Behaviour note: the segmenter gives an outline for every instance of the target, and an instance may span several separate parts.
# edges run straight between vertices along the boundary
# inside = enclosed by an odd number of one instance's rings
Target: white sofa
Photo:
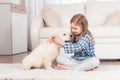
[[[74,14],[80,13],[84,14],[87,18],[89,23],[89,29],[92,33],[95,39],[96,44],[95,45],[95,52],[96,56],[100,58],[101,59],[120,59],[120,22],[119,18],[120,20],[120,1],[109,1],[111,2],[103,1],[105,2],[99,1],[94,1],[90,2],[90,1],[86,3],[72,4],[63,4],[59,5],[57,4],[53,4],[49,5],[44,9],[43,10],[41,15],[37,15],[33,20],[31,26],[31,44],[32,48],[30,49],[33,49],[43,41],[51,35],[60,30],[65,30],[69,32],[70,30],[70,26],[69,21]]]

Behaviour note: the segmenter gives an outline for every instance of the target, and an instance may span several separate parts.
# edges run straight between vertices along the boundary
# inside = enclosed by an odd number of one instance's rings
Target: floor
[[[23,58],[30,53],[28,52],[24,53],[20,53],[10,56],[4,55],[0,55],[0,63],[21,63]]]
[[[25,53],[20,53],[16,55],[10,56],[4,56],[0,55],[0,63],[21,63],[22,59],[31,52],[27,52]],[[109,65],[113,64],[116,65],[120,65],[120,60],[100,60],[101,64]]]

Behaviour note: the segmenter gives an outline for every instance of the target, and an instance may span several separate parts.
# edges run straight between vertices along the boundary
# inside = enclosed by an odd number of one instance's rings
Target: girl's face
[[[72,32],[76,35],[78,35],[82,32],[83,28],[82,30],[82,25],[80,26],[81,25],[76,25],[73,23],[71,23],[71,28]]]

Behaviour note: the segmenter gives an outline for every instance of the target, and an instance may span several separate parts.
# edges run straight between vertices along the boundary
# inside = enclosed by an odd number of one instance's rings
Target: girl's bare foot
[[[57,64],[57,69],[60,70],[72,70],[72,67],[59,64]]]

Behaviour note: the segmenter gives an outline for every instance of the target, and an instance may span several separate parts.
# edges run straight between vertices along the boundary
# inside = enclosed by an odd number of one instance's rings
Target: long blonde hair
[[[82,24],[82,28],[83,30],[80,35],[79,34],[77,40],[75,36],[75,35],[72,31],[71,29],[71,40],[69,41],[74,42],[76,42],[80,40],[82,36],[83,36],[88,33],[89,35],[90,33],[91,38],[93,38],[91,33],[88,29],[88,22],[86,18],[83,14],[77,14],[73,16],[70,21],[70,24],[73,23],[76,25],[80,25],[81,26]]]

